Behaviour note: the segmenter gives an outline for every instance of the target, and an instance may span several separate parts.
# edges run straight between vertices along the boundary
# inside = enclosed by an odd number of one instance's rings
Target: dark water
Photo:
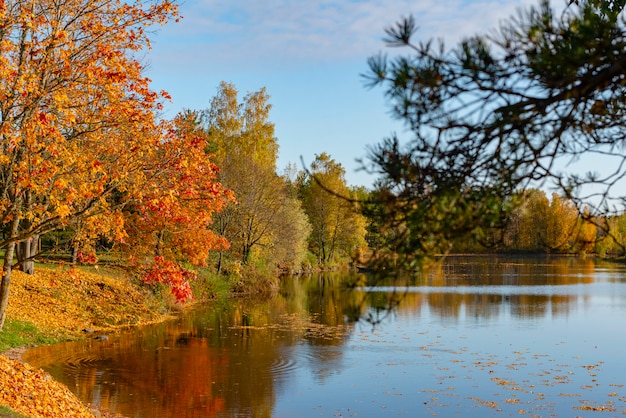
[[[287,281],[280,295],[268,301],[241,300],[206,307],[180,319],[100,342],[92,341],[37,348],[27,352],[26,361],[43,368],[87,402],[129,417],[297,417],[544,416],[618,416],[626,413],[626,266],[572,258],[516,259],[500,257],[450,258],[446,263],[395,288],[389,284],[352,290],[340,285],[344,277],[325,276]],[[399,300],[394,310],[386,309]]]

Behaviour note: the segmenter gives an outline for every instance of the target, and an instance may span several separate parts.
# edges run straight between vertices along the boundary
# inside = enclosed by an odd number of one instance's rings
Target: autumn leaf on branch
[[[5,250],[3,275],[0,287],[0,328],[6,311],[11,270],[16,252],[21,263],[31,263],[40,236],[50,231],[89,224],[91,218],[100,217],[98,229],[90,225],[83,229],[85,239],[93,237],[92,232],[122,236],[118,213],[147,186],[146,164],[153,159],[167,132],[155,115],[164,96],[149,90],[149,79],[142,74],[143,67],[135,57],[135,53],[150,46],[145,29],[177,18],[177,8],[167,0],[145,3],[138,1],[129,3],[94,0],[28,1],[6,0],[0,4],[0,148],[0,222],[5,231],[0,242],[0,248]]]
[[[165,260],[163,256],[155,256],[152,264],[147,269],[141,279],[147,284],[162,283],[171,287],[171,292],[176,299],[176,301],[181,303],[193,298],[192,291],[190,285],[190,281],[195,279],[197,276],[195,272],[184,268],[177,263]]]

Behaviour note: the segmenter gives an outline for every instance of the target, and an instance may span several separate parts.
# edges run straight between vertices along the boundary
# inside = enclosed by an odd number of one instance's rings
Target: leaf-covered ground
[[[34,275],[26,275],[18,271],[12,274],[9,304],[7,311],[7,319],[32,323],[44,334],[61,339],[79,338],[84,335],[83,329],[92,329],[97,333],[109,333],[121,328],[163,320],[162,305],[155,301],[148,292],[130,283],[127,279],[110,277],[76,270],[39,268]],[[65,386],[53,380],[47,373],[4,355],[0,355],[0,405],[4,405],[21,414],[34,417],[90,417],[94,415]],[[19,358],[20,349],[10,351],[9,357]]]
[[[31,322],[40,329],[62,338],[76,337],[82,334],[82,330],[88,328],[98,331],[148,323],[162,318],[159,313],[161,307],[142,290],[125,279],[117,278],[70,269],[55,269],[39,268],[34,275],[27,275],[17,271],[12,274],[9,304],[6,315],[10,318]]]
[[[80,402],[70,391],[67,387],[55,381],[46,373],[39,369],[35,369],[26,364],[0,356],[0,404],[9,406],[14,411],[30,417],[90,417],[94,416],[87,407]]]

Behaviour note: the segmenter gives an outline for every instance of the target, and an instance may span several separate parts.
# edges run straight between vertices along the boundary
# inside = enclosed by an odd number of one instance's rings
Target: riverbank
[[[104,416],[99,412],[83,405],[69,390],[46,373],[21,362],[21,354],[31,346],[85,338],[97,338],[131,327],[162,321],[170,317],[174,305],[166,298],[157,298],[150,289],[132,281],[115,271],[88,272],[63,267],[37,269],[34,275],[26,275],[18,271],[13,272],[5,327],[0,333],[0,403],[11,410],[0,409],[0,417],[59,417],[63,416],[82,417]]]

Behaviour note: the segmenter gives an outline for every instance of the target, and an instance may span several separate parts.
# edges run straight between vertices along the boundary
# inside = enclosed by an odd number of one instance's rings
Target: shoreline
[[[34,347],[23,346],[19,346],[21,347],[14,347],[7,350],[3,352],[0,352],[0,356],[1,355],[12,360],[16,360],[25,363],[24,359],[23,361],[23,356],[26,351]]]

